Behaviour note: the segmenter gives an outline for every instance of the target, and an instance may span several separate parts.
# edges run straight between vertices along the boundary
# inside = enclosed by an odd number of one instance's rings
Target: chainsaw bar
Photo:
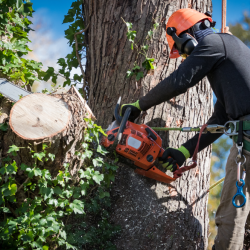
[[[14,102],[17,102],[20,98],[28,95],[32,93],[19,86],[14,84],[3,78],[0,78],[0,93],[7,98]]]

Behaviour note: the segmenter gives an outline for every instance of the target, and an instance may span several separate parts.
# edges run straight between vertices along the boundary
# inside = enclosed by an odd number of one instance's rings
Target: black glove
[[[171,148],[167,148],[163,154],[162,157],[159,157],[159,161],[162,165],[163,167],[172,172],[176,171],[177,169],[177,163],[180,168],[182,166],[186,159],[190,157],[190,154],[188,150],[183,146],[182,145],[179,149]]]
[[[126,104],[122,105],[121,110],[121,116],[123,116],[125,112],[125,111],[129,106],[131,109],[131,113],[129,117],[129,121],[135,122],[133,121],[137,118],[138,118],[141,112],[141,110],[139,104],[139,100],[134,103]]]

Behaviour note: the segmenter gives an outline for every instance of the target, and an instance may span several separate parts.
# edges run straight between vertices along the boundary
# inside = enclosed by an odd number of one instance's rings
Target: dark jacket
[[[174,97],[186,92],[188,88],[192,87],[198,83],[202,78],[207,77],[217,98],[213,114],[207,123],[214,124],[224,125],[227,120],[235,120],[242,116],[250,114],[250,49],[240,40],[233,35],[225,34],[210,34],[204,38],[196,47],[190,56],[168,77],[161,82],[146,95],[139,100],[139,104],[142,110],[146,110],[153,106],[169,100]],[[212,143],[222,135],[220,134],[212,134],[208,133],[202,135],[200,143],[199,151],[203,149]],[[187,148],[192,156],[197,143],[198,134],[182,145]]]

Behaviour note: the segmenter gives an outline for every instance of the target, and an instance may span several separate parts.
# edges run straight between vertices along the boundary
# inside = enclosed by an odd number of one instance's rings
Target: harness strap
[[[189,166],[185,166],[178,169],[174,172],[174,178],[178,178],[182,176],[183,173],[191,169],[196,167],[197,165],[197,155],[199,148],[199,144],[202,133],[204,130],[208,125],[206,124],[204,124],[200,130],[200,131],[196,147],[193,155],[192,160],[193,163]]]
[[[244,122],[243,120],[243,128],[242,126],[243,131],[246,130],[250,130],[250,121],[245,120]],[[240,131],[239,130],[239,126],[240,122],[239,124],[240,121],[236,123],[236,132]],[[230,125],[230,126],[232,130],[232,126],[234,125]]]

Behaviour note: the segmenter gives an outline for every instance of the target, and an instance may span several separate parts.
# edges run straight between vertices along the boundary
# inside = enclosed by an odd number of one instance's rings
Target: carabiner
[[[245,181],[242,179],[240,179],[240,182],[243,184],[240,186],[238,185],[238,181],[236,181],[236,183],[237,191],[232,200],[233,206],[237,208],[240,208],[244,206],[246,202],[246,197],[243,192],[243,188],[245,184]],[[238,206],[237,204],[236,206],[235,200],[237,196],[242,196],[244,200],[243,199],[243,203]]]
[[[237,123],[240,121],[238,120],[236,121],[229,121],[224,124],[224,129],[225,127],[224,132],[224,134],[229,136],[238,135],[238,132],[236,131],[237,129]],[[228,133],[227,131],[229,128],[231,123],[232,125],[233,123],[233,131],[230,132],[232,133]]]

